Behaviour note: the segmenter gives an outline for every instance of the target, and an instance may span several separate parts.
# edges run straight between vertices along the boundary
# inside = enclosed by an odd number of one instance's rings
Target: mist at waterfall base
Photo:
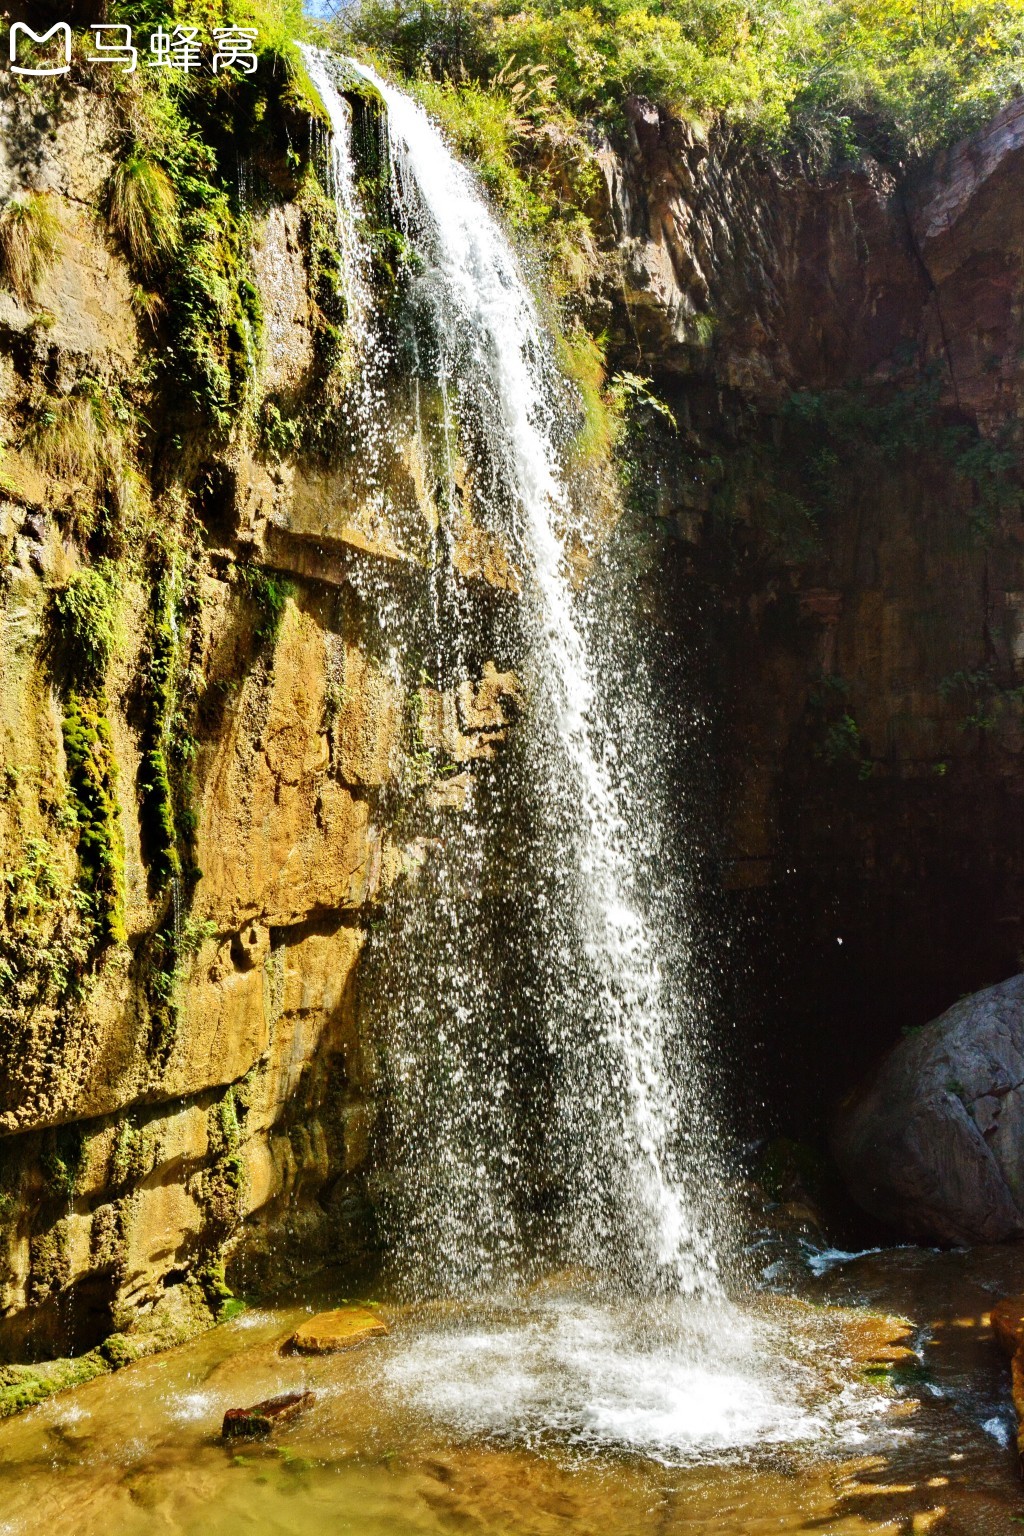
[[[617,522],[598,472],[570,468],[577,411],[513,248],[475,183],[418,104],[367,68],[306,49],[306,59],[333,126],[327,160],[360,370],[348,411],[366,485],[387,505],[389,425],[413,434],[437,521],[426,584],[415,613],[384,576],[359,575],[380,624],[382,657],[422,711],[432,698],[465,699],[485,662],[515,670],[520,712],[497,756],[468,754],[460,807],[423,824],[419,869],[400,886],[364,962],[387,1143],[373,1191],[394,1283],[407,1297],[448,1299],[387,1356],[388,1387],[459,1433],[626,1449],[673,1460],[831,1434],[858,1437],[878,1398],[848,1383],[824,1408],[813,1348],[732,1297],[742,1286],[737,1224],[719,1154],[707,973],[692,918],[693,828],[669,828],[663,808],[670,768],[701,722],[666,718],[653,630],[636,624],[628,524]],[[369,294],[346,89],[357,80],[383,97],[393,217],[410,253],[401,308],[375,313]],[[508,550],[520,593],[481,602],[456,575],[452,554],[469,520]]]

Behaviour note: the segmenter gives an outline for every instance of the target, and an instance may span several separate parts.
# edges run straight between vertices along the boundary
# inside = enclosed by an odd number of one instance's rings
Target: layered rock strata
[[[0,1351],[14,1361],[73,1353],[103,1369],[231,1307],[223,1262],[242,1237],[301,1229],[303,1254],[350,1261],[374,1242],[363,1182],[376,1117],[372,1047],[360,1025],[359,970],[369,925],[392,886],[420,865],[438,828],[465,805],[477,766],[501,747],[517,690],[514,676],[489,657],[457,689],[428,689],[398,661],[388,631],[420,602],[437,559],[436,520],[417,435],[397,412],[387,496],[369,491],[359,462],[253,447],[253,435],[197,434],[183,450],[202,466],[185,489],[124,463],[121,490],[89,481],[87,459],[61,444],[41,452],[39,422],[82,398],[96,411],[142,387],[151,340],[136,314],[126,263],[105,233],[106,192],[118,144],[100,101],[82,91],[17,160],[34,128],[17,101],[7,103],[0,194],[42,197],[59,228],[59,256],[27,294],[0,293],[0,415],[6,448],[0,481],[0,839],[5,901],[0,929]],[[298,204],[279,198],[252,220],[251,264],[264,331],[254,387],[267,398],[300,402],[317,386],[308,222]],[[516,577],[498,542],[467,521],[450,580],[462,582],[467,610],[512,598]],[[79,681],[82,655],[62,656],[68,633],[107,622],[114,628],[89,686]],[[14,1407],[50,1388],[18,1369],[0,1381]],[[145,553],[164,551],[158,580]]]

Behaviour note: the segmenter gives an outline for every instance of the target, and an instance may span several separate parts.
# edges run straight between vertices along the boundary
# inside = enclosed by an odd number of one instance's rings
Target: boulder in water
[[[372,1337],[385,1335],[390,1331],[381,1317],[366,1307],[346,1306],[316,1316],[299,1328],[288,1341],[288,1348],[302,1353],[321,1354],[333,1353],[357,1346]]]
[[[249,1407],[229,1409],[225,1414],[222,1429],[222,1436],[226,1439],[255,1439],[268,1437],[277,1426],[292,1420],[315,1401],[315,1394],[307,1389],[279,1395]]]
[[[832,1149],[852,1195],[864,1209],[911,1237],[960,1244],[999,1241],[1024,1234],[1024,974],[963,999],[934,1022],[909,1034],[886,1056],[869,1080],[842,1104],[834,1121]]]

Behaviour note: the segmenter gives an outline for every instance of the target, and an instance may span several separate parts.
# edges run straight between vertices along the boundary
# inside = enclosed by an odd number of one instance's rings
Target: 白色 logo
[[[111,66],[130,74],[140,67],[176,70],[186,73],[209,71],[216,74],[232,68],[253,75],[258,67],[258,28],[233,26],[214,27],[204,35],[198,26],[177,25],[168,30],[162,26],[135,29],[142,40],[136,45],[132,26],[124,23],[97,23],[89,28],[91,51],[81,55],[87,63]],[[36,32],[24,22],[15,22],[10,26],[7,63],[12,73],[23,76],[48,77],[64,75],[71,69],[76,41],[69,23],[60,21],[44,31]]]
[[[54,24],[47,32],[35,33],[26,23],[16,22],[11,25],[9,40],[9,55],[12,72],[23,75],[44,76],[64,74],[70,68],[72,56],[72,35],[70,25],[63,22]],[[23,65],[17,62],[19,41],[23,37],[31,40],[43,48],[52,38],[59,38],[62,55],[62,60],[53,65],[39,66]]]

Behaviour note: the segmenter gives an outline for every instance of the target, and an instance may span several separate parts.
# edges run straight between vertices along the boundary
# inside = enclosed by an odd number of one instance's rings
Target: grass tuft
[[[61,222],[50,197],[44,193],[31,193],[11,198],[0,211],[0,282],[24,301],[30,301],[41,278],[57,258],[62,248]]]
[[[97,495],[105,489],[113,493],[118,505],[130,505],[135,481],[130,452],[133,436],[131,410],[118,389],[96,378],[84,377],[66,394],[48,396],[26,430],[25,446],[42,472],[67,485],[78,485]]]
[[[180,240],[178,196],[168,174],[157,162],[138,149],[117,165],[108,182],[107,211],[109,228],[125,249],[136,268],[143,274],[152,274],[174,253]]]

